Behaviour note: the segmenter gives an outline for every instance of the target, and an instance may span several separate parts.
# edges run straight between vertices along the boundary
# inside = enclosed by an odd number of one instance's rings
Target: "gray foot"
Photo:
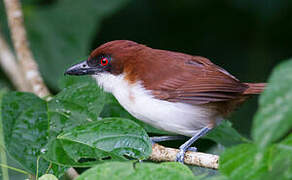
[[[185,150],[183,149],[179,149],[181,150],[177,153],[176,157],[176,161],[181,163],[184,164],[184,162]]]
[[[181,150],[177,153],[176,157],[176,161],[182,163],[184,163],[184,159],[186,151],[186,150],[182,149],[179,149]],[[197,152],[197,148],[195,147],[189,147],[188,149],[187,147],[187,151]]]
[[[190,147],[187,149],[188,151],[197,152],[197,148],[195,147]]]

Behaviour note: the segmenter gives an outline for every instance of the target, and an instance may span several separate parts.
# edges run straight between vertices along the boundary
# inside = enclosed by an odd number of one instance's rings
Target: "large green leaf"
[[[292,60],[285,62],[280,65],[276,67],[270,78],[268,86],[260,98],[260,107],[255,117],[252,131],[252,135],[257,144],[262,148],[268,145],[282,137],[292,128],[292,70]]]
[[[2,115],[6,149],[13,158],[27,171],[35,175],[36,170],[37,158],[40,154],[41,148],[47,143],[48,131],[48,123],[47,106],[45,101],[32,94],[28,93],[16,92],[11,92],[6,94],[3,98],[2,105]],[[42,172],[48,167],[48,163],[47,163],[42,160],[40,162],[40,171]]]
[[[220,157],[219,167],[222,174],[225,175],[231,179],[252,180],[258,180],[262,179],[262,176],[267,172],[268,168],[269,150],[267,149],[263,156],[259,158],[257,151],[257,146],[254,144],[242,144],[235,147],[226,150]]]
[[[106,180],[111,180],[120,179],[135,180],[139,179],[148,180],[156,180],[160,179],[171,180],[178,179],[189,180],[193,180],[197,179],[187,167],[187,166],[175,162],[169,163],[153,164],[155,163],[143,163],[121,162],[110,162],[108,163],[104,163],[96,166],[88,170],[79,176],[76,180],[88,180],[86,179],[95,180],[101,179]]]
[[[56,164],[69,167],[90,167],[97,164],[104,160],[125,160],[125,158],[120,157],[113,153],[108,152],[89,146],[85,144],[74,141],[66,140],[55,139],[51,139],[51,141],[45,147],[46,151],[43,155],[42,158],[43,157],[47,160]]]
[[[143,159],[147,158],[150,155],[152,148],[149,138],[143,128],[138,125],[132,121],[126,119],[116,118],[106,118],[102,120],[82,125],[70,130],[63,133],[58,136],[58,139],[68,143],[63,142],[63,146],[70,146],[67,148],[67,152],[74,151],[69,154],[77,156],[76,160],[82,158],[82,151],[78,152],[71,148],[72,146],[72,142],[80,143],[96,149],[100,151],[99,154],[102,152],[108,152],[107,156],[115,155],[120,156],[126,155],[134,158]],[[97,156],[91,157],[92,158],[100,158]],[[104,157],[104,153],[102,153],[102,158]],[[87,155],[83,150],[83,154]]]
[[[269,173],[265,174],[267,175],[262,178],[268,180],[268,179],[272,180],[276,179],[287,180],[291,180],[292,178],[292,135],[291,133],[288,137],[278,144],[274,146],[274,147],[271,152],[269,163]]]
[[[63,75],[65,68],[72,64],[75,60],[89,55],[90,44],[103,19],[113,13],[119,8],[123,7],[129,0],[116,0],[112,1],[106,0],[85,0],[79,1],[64,0],[60,1],[55,1],[55,3],[35,8],[25,8],[25,22],[32,50],[34,54],[46,81],[55,89],[57,88],[57,80]]]

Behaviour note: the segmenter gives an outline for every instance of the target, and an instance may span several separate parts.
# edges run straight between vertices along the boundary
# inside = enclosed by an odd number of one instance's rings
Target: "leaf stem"
[[[37,159],[37,163],[36,176],[36,180],[38,180],[38,176],[39,168],[39,164],[40,156],[38,156]]]
[[[9,166],[5,164],[0,163],[0,165],[2,168],[9,169],[16,171],[20,173],[26,174],[27,175],[31,175],[31,174],[23,170],[13,167]]]
[[[2,106],[2,99],[4,92],[0,92],[0,160],[1,164],[7,165],[7,159],[5,149],[4,134],[3,130],[2,117],[2,112],[1,114]],[[8,169],[2,166],[1,167],[1,168],[3,176],[3,180],[9,180],[9,176]]]

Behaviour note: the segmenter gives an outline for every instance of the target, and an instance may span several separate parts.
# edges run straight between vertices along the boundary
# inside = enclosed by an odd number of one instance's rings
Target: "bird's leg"
[[[185,136],[177,135],[175,136],[160,136],[150,137],[150,139],[152,143],[153,144],[159,142],[165,141],[176,140],[183,140],[187,138]]]
[[[184,161],[184,156],[186,151],[190,149],[191,151],[195,150],[196,152],[196,148],[194,147],[190,147],[196,140],[203,136],[211,130],[212,129],[208,127],[204,127],[204,128],[200,130],[200,131],[187,141],[179,147],[180,151],[178,153],[176,157],[176,161],[183,163]]]

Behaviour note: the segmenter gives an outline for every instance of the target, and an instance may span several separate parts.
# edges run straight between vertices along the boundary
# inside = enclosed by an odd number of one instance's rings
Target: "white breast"
[[[130,84],[125,80],[123,75],[116,76],[108,73],[104,73],[92,76],[96,79],[99,86],[103,87],[105,91],[112,93],[122,106],[131,114],[138,119],[155,127],[163,130],[171,132],[188,136],[192,136],[202,128],[210,124],[211,119],[209,118],[214,118],[214,113],[208,108],[200,106],[195,106],[187,104],[170,102],[154,98],[151,93],[142,86],[140,82],[134,84]],[[216,119],[221,119],[220,117],[216,117]]]

